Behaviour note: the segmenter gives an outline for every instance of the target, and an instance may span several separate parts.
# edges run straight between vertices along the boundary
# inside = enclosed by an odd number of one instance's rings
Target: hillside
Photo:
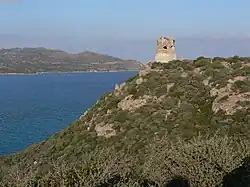
[[[3,181],[9,185],[13,182],[21,186],[29,185],[34,186],[40,184],[47,186],[157,186],[164,186],[171,181],[180,181],[193,187],[218,186],[226,186],[226,176],[235,169],[241,166],[244,159],[250,155],[249,133],[250,125],[250,58],[235,57],[226,59],[222,58],[215,58],[211,59],[200,57],[193,61],[182,61],[176,60],[166,64],[156,63],[149,63],[146,69],[117,87],[115,91],[103,95],[98,102],[69,127],[41,142],[28,148],[22,152],[5,157],[0,158],[0,175]]]
[[[27,73],[50,72],[62,72],[85,71],[117,71],[138,70],[142,69],[143,65],[139,62],[134,60],[123,60],[119,58],[103,54],[96,53],[87,51],[80,53],[72,54],[59,50],[54,49],[36,48],[13,48],[11,49],[0,49],[0,73]]]

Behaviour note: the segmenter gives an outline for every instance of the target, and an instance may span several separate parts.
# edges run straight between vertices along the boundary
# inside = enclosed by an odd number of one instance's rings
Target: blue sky
[[[0,0],[0,39],[5,39],[0,47],[30,46],[40,46],[61,48],[70,51],[74,52],[86,50],[92,50],[124,56],[121,52],[115,52],[119,46],[124,45],[123,48],[131,46],[131,50],[125,57],[130,58],[136,57],[137,53],[132,51],[140,43],[142,47],[147,47],[146,44],[152,48],[152,42],[161,35],[173,35],[183,41],[183,38],[192,40],[201,38],[206,41],[210,38],[210,42],[216,38],[224,38],[229,41],[233,40],[231,44],[233,45],[235,38],[250,38],[250,14],[249,10],[250,4],[250,0],[243,0],[239,1],[231,0],[211,0],[207,1],[195,0],[127,0],[125,1],[113,0],[11,0]],[[149,47],[144,49],[149,51]],[[145,50],[141,49],[141,53]]]

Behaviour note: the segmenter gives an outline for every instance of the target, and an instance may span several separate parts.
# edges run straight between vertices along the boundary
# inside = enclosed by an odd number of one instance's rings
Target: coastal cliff
[[[117,85],[115,90],[102,96],[95,105],[91,108],[75,122],[65,129],[41,142],[30,147],[19,153],[0,158],[0,178],[3,184],[13,184],[21,186],[34,186],[38,184],[47,186],[165,186],[176,180],[181,181],[187,186],[197,187],[223,185],[228,174],[242,165],[243,161],[250,153],[249,135],[250,123],[250,59],[237,57],[227,58],[208,58],[200,57],[193,61],[177,60],[166,63],[151,62],[137,75],[132,77],[121,85]]]

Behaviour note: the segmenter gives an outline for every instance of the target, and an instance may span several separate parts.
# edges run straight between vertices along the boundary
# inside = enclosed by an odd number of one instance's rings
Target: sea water
[[[63,129],[76,120],[90,107],[95,104],[101,95],[114,89],[115,85],[123,82],[138,72],[102,72],[98,73],[94,73],[49,74],[33,75],[4,75],[0,76],[0,155],[3,155],[17,152],[22,150],[30,145],[38,142]]]

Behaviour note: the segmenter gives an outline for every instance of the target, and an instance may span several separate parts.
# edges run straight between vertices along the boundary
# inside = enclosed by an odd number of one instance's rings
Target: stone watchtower
[[[176,58],[175,40],[173,37],[168,37],[170,38],[164,37],[160,37],[157,41],[157,48],[156,52],[155,61],[159,62],[166,63],[172,60],[175,60]]]

